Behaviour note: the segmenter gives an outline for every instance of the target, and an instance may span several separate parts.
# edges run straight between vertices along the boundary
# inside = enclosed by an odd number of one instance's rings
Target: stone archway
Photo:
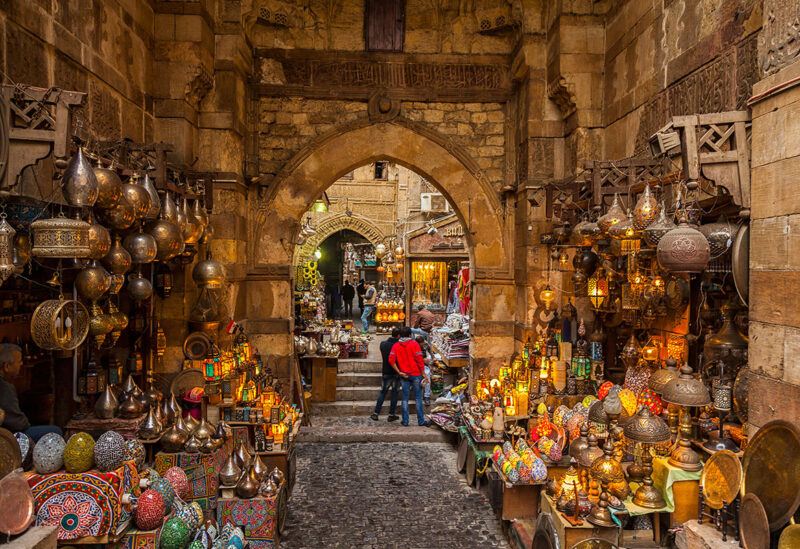
[[[338,214],[333,216],[327,217],[316,227],[316,233],[307,239],[302,246],[296,245],[292,264],[297,265],[302,259],[310,257],[318,246],[330,236],[339,231],[344,230],[350,230],[359,234],[368,240],[371,244],[376,245],[384,240],[386,235],[374,224],[362,218],[355,216],[348,216],[344,214]]]
[[[513,261],[513,204],[506,208],[477,163],[459,146],[449,139],[417,123],[398,117],[391,121],[374,123],[364,120],[333,131],[316,139],[293,157],[275,177],[266,193],[260,199],[251,224],[248,242],[249,272],[246,281],[246,315],[249,331],[277,356],[293,355],[291,333],[294,250],[304,214],[331,184],[356,167],[379,160],[395,162],[423,176],[441,192],[454,208],[467,233],[471,263],[472,301],[473,318],[471,322],[473,367],[494,370],[504,361],[508,360],[514,348],[514,318],[515,296]]]

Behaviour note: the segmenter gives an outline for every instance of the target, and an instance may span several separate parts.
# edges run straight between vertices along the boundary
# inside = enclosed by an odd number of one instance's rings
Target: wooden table
[[[87,432],[95,438],[110,430],[116,431],[126,438],[133,438],[147,414],[143,414],[133,419],[116,418],[106,419],[102,419],[92,415],[80,418],[72,418],[65,426],[65,439],[78,432]]]
[[[599,527],[592,524],[585,520],[581,526],[573,526],[561,515],[551,497],[542,491],[540,502],[541,513],[550,513],[560,541],[560,547],[565,548],[570,548],[575,544],[583,540],[593,538],[600,538],[608,541],[618,546],[618,529],[615,527],[611,528],[607,527]]]
[[[538,514],[540,496],[544,483],[516,484],[509,482],[496,463],[492,460],[491,470],[488,475],[489,483],[489,498],[493,508],[502,520],[535,519]]]

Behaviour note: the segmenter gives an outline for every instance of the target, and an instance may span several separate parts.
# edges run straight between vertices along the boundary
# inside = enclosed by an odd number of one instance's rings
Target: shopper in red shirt
[[[401,377],[402,391],[402,413],[401,424],[407,427],[409,423],[409,410],[408,403],[411,387],[413,386],[415,398],[418,426],[430,426],[430,421],[425,419],[424,412],[422,381],[424,377],[429,384],[429,381],[425,375],[422,351],[418,343],[411,338],[411,328],[403,327],[400,332],[400,339],[393,347],[389,355],[389,362],[395,369]]]

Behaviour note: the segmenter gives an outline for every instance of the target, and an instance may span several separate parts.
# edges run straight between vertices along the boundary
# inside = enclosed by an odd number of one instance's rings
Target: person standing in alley
[[[382,358],[382,386],[371,419],[377,421],[385,398],[388,391],[391,390],[390,404],[388,420],[390,422],[395,421],[400,418],[395,414],[398,397],[398,391],[400,387],[400,378],[397,372],[389,362],[389,356],[393,347],[399,340],[400,328],[394,327],[390,337],[380,343],[380,350]]]
[[[419,426],[430,426],[430,421],[425,419],[424,412],[422,384],[423,378],[430,384],[430,379],[425,377],[424,365],[420,346],[411,336],[411,329],[405,326],[400,329],[400,339],[393,347],[389,356],[389,363],[394,367],[401,379],[402,390],[401,421],[402,425],[409,426],[409,409],[408,402],[411,388],[413,387],[415,396],[416,413]]]
[[[369,333],[369,318],[375,310],[375,305],[377,301],[377,292],[373,285],[369,282],[364,282],[365,292],[363,298],[362,317],[361,315],[362,325],[362,333]]]
[[[344,313],[346,318],[352,318],[352,312],[353,300],[355,296],[355,288],[351,285],[349,280],[346,280],[342,289],[342,296],[344,304]]]
[[[364,307],[363,298],[366,291],[365,280],[361,279],[356,287],[356,292],[358,299],[359,312],[363,314]]]
[[[431,352],[424,337],[418,334],[415,339],[422,351],[424,367],[424,373],[427,383],[423,382],[423,401],[426,406],[430,406],[431,394],[431,385],[429,381],[431,376],[431,371],[430,367],[432,360]]]

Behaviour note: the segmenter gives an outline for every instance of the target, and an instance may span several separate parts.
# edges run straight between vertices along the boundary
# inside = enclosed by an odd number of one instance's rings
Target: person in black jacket
[[[400,378],[397,374],[397,372],[389,362],[388,358],[393,346],[399,341],[400,329],[395,326],[390,337],[380,343],[380,350],[382,357],[382,383],[381,390],[378,396],[374,412],[370,417],[377,422],[387,392],[391,389],[391,396],[388,420],[390,422],[400,419],[395,413],[398,399],[398,394],[400,383]]]
[[[361,279],[359,283],[356,287],[356,292],[358,297],[359,313],[363,313],[364,306],[363,301],[364,294],[366,293],[366,288],[364,279]]]
[[[353,300],[355,296],[355,288],[351,285],[349,280],[346,280],[342,289],[342,296],[344,304],[344,313],[346,318],[351,318],[352,312]]]

